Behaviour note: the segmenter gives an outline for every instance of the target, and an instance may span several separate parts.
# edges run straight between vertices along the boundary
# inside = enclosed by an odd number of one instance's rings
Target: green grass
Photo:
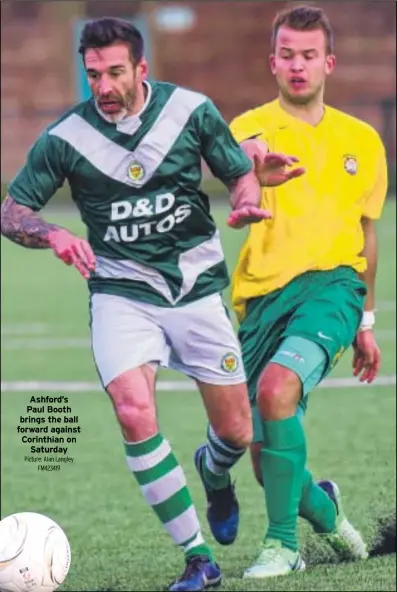
[[[29,448],[21,443],[16,428],[30,398],[28,393],[3,393],[1,401],[1,439],[2,447],[1,486],[2,516],[28,510],[47,514],[60,523],[67,533],[72,548],[72,567],[61,591],[105,590],[124,591],[161,590],[182,569],[182,558],[144,502],[133,479],[126,468],[121,440],[109,401],[103,393],[67,393],[74,414],[78,415],[81,431],[76,444],[70,445],[69,453],[76,461],[55,473],[40,473],[35,464],[23,462]],[[73,380],[96,381],[89,348],[57,347],[27,348],[33,338],[88,338],[88,310],[86,289],[77,272],[64,266],[48,252],[27,251],[2,240],[2,346],[2,380]],[[310,465],[316,477],[332,476],[341,487],[347,512],[369,542],[374,538],[378,517],[390,513],[396,505],[395,454],[395,387],[380,387],[376,385],[362,389],[320,389],[312,395],[307,421]],[[304,523],[300,524],[300,536],[311,566],[306,573],[269,582],[249,583],[240,579],[242,572],[256,556],[266,523],[263,496],[251,473],[248,457],[243,459],[235,470],[242,514],[240,534],[235,544],[226,548],[218,546],[210,536],[205,519],[204,496],[193,467],[192,452],[204,439],[206,423],[199,396],[191,392],[162,392],[157,396],[161,426],[185,470],[205,532],[223,568],[225,577],[221,590],[367,590],[396,590],[395,555],[378,557],[359,564],[333,564],[333,556],[325,556],[326,563],[314,564],[322,551]],[[380,262],[378,276],[378,300],[383,304],[378,316],[379,339],[383,354],[382,375],[395,375],[396,344],[395,339],[395,202],[389,202],[380,226]],[[220,222],[224,246],[231,268],[244,235],[226,229],[223,223],[225,211],[220,209],[216,214]],[[77,231],[82,228],[72,215],[49,214],[50,218]],[[351,355],[349,351],[332,376],[351,376]],[[180,378],[173,373],[163,372],[164,377]]]

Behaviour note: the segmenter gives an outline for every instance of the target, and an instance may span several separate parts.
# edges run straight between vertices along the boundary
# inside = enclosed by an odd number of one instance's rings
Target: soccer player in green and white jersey
[[[170,585],[170,590],[201,590],[221,582],[221,573],[203,536],[182,469],[158,426],[154,399],[156,370],[159,364],[177,369],[196,380],[209,418],[208,441],[201,468],[207,482],[212,522],[216,524],[217,510],[222,512],[216,537],[223,543],[231,542],[237,531],[238,512],[229,470],[245,451],[252,438],[251,417],[240,350],[220,294],[229,281],[218,232],[210,214],[208,198],[200,189],[202,156],[216,176],[230,188],[235,226],[242,226],[271,216],[258,208],[261,185],[273,182],[282,183],[299,174],[286,168],[292,161],[279,155],[267,156],[254,169],[213,104],[206,96],[166,83],[148,82],[141,34],[129,23],[107,17],[87,24],[82,34],[80,49],[93,97],[75,107],[44,131],[29,153],[26,164],[11,183],[2,208],[2,233],[12,241],[29,248],[51,248],[64,263],[75,266],[89,283],[92,343],[95,362],[103,386],[110,396],[124,439],[127,462],[145,497],[177,545],[183,548],[187,564],[182,576]],[[37,214],[67,179],[73,199],[89,232],[87,241],[58,226],[46,222]],[[222,541],[222,525],[227,521],[227,531]]]

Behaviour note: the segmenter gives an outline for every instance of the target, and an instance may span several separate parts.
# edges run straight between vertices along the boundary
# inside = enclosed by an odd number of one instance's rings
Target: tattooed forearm
[[[60,229],[60,227],[46,222],[33,211],[29,207],[18,204],[8,195],[2,204],[1,213],[1,234],[18,244],[28,248],[50,248],[48,237],[49,232],[55,230]]]

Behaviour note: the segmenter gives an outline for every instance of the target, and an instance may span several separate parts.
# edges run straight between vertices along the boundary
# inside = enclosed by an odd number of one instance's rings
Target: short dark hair
[[[102,48],[117,42],[125,42],[129,47],[131,60],[135,65],[142,59],[144,51],[144,44],[142,35],[136,27],[129,22],[124,20],[112,17],[104,17],[88,22],[84,27],[81,35],[80,42],[79,53],[84,57],[87,49],[96,48]]]
[[[272,51],[275,50],[277,34],[280,27],[285,26],[297,31],[309,31],[319,29],[323,30],[326,40],[326,51],[328,55],[334,53],[334,38],[332,28],[329,20],[324,10],[318,7],[310,6],[297,6],[278,13],[273,23],[272,34]]]

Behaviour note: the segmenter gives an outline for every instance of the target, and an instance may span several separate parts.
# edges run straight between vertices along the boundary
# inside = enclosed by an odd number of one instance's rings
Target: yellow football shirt
[[[378,133],[369,125],[340,111],[327,106],[322,120],[316,127],[286,113],[277,100],[247,112],[233,120],[229,128],[238,142],[254,137],[267,143],[270,151],[299,157],[299,166],[305,166],[305,175],[276,188],[265,188],[262,193],[261,207],[272,211],[273,219],[250,225],[248,237],[241,251],[232,281],[232,295],[233,305],[240,320],[244,317],[246,300],[269,293],[284,286],[294,278],[310,270],[328,270],[341,266],[350,266],[362,273],[366,268],[366,260],[360,254],[365,243],[360,222],[362,217],[376,219],[380,217],[387,190],[387,167],[384,147]]]

